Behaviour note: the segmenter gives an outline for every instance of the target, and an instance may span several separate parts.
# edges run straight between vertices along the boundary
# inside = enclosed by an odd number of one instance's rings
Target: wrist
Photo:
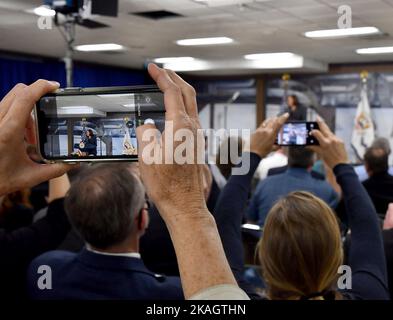
[[[198,226],[209,225],[213,222],[215,224],[214,218],[213,217],[207,208],[206,205],[202,206],[190,206],[186,207],[172,206],[162,206],[158,205],[157,207],[159,211],[161,216],[165,222],[169,230],[172,230],[194,228]]]

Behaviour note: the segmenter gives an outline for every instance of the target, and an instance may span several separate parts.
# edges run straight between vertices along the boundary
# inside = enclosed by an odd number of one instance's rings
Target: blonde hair
[[[278,201],[269,212],[265,224],[262,238],[258,247],[258,253],[262,268],[263,275],[267,285],[267,294],[269,299],[296,299],[309,297],[315,299],[322,299],[322,293],[335,290],[338,276],[337,272],[339,267],[343,262],[343,252],[339,226],[336,216],[327,204],[320,199],[308,192],[293,192]]]

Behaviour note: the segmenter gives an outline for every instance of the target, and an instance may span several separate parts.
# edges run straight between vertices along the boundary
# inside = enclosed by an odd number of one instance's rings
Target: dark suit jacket
[[[28,271],[28,292],[31,299],[57,299],[90,300],[108,299],[121,300],[175,300],[184,299],[180,279],[176,277],[167,277],[154,274],[146,268],[141,259],[129,257],[102,255],[83,249],[79,254],[63,251],[50,251],[33,260]],[[51,267],[52,277],[52,289],[39,289],[37,283],[41,275],[37,271],[40,265],[47,265]]]
[[[25,297],[25,276],[28,265],[33,259],[44,252],[55,249],[63,240],[70,229],[70,225],[67,217],[64,211],[63,199],[52,201],[48,207],[48,212],[45,217],[28,227],[20,228],[11,232],[0,229],[0,282],[1,286],[0,295],[0,300],[19,300]]]
[[[363,182],[363,184],[372,200],[377,212],[383,216],[385,216],[389,203],[393,203],[393,177],[387,173],[381,173],[372,176],[368,179]]]
[[[388,277],[388,284],[390,292],[390,297],[393,298],[393,229],[388,229],[390,230],[384,230],[383,233],[384,246],[386,258]]]

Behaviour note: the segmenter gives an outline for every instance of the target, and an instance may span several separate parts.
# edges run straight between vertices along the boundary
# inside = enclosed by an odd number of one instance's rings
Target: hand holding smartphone
[[[318,122],[286,122],[282,127],[277,136],[276,144],[282,146],[300,146],[319,145],[317,139],[311,135],[311,130],[319,129]]]
[[[162,92],[155,86],[133,87],[81,88],[70,88],[62,89],[44,96],[35,105],[35,116],[37,127],[37,139],[41,156],[47,162],[112,161],[138,161],[138,151],[136,135],[136,127],[144,123],[145,119],[152,119],[160,131],[164,129],[165,109]]]

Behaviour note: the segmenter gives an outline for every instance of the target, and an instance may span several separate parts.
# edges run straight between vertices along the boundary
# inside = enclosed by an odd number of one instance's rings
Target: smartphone
[[[286,122],[283,126],[279,132],[277,136],[276,143],[281,146],[300,146],[315,145],[319,145],[318,140],[309,133],[315,129],[319,129],[318,122],[302,122],[296,121],[298,122]]]
[[[35,116],[38,146],[41,156],[45,162],[116,161],[137,161],[138,148],[135,129],[147,119],[153,120],[157,128],[162,132],[165,124],[165,106],[162,92],[156,86],[137,86],[133,87],[76,88],[60,89],[44,96],[35,105]]]

